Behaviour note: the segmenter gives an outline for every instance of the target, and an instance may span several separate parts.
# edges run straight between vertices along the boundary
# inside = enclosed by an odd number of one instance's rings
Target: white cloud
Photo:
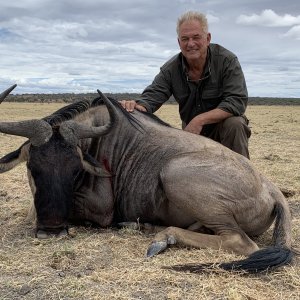
[[[208,13],[209,14],[206,14],[207,19],[209,24],[216,23],[220,22],[220,18],[212,14]]]
[[[289,37],[297,39],[295,40],[300,40],[300,25],[299,25],[292,27],[290,30],[283,35],[285,37]]]
[[[289,14],[280,15],[276,14],[273,10],[269,9],[267,9],[262,11],[260,15],[255,14],[249,15],[240,15],[237,19],[237,23],[239,24],[250,25],[258,25],[270,27],[286,27],[295,25],[300,24],[300,15],[296,16],[293,16]]]

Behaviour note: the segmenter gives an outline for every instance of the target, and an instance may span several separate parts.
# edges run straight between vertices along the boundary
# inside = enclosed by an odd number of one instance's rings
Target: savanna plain
[[[153,237],[137,230],[127,229],[76,227],[70,229],[71,236],[64,238],[53,238],[45,240],[36,240],[34,230],[34,224],[26,220],[27,213],[32,198],[27,179],[25,164],[0,175],[0,299],[141,299],[145,300],[156,299],[227,299],[231,300],[300,299],[300,257],[296,257],[293,265],[259,275],[251,275],[219,271],[200,274],[180,273],[164,269],[161,267],[187,263],[225,262],[244,258],[221,250],[179,248],[173,247],[151,259],[145,258],[145,252]],[[249,106],[246,113],[250,121],[252,132],[250,143],[251,162],[263,173],[286,192],[292,213],[292,225],[293,247],[299,250],[300,246],[300,105],[296,106]],[[0,120],[21,120],[44,117],[66,104],[59,103],[15,103],[3,102],[0,106]],[[18,148],[25,139],[0,133],[0,157]],[[157,112],[158,116],[175,127],[181,128],[176,105],[165,105]],[[255,240],[261,248],[271,244],[272,228]]]

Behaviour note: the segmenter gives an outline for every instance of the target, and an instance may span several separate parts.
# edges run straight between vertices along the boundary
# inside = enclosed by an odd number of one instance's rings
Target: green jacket
[[[204,76],[202,80],[196,82],[188,80],[186,64],[185,59],[181,53],[174,56],[161,67],[159,73],[154,79],[151,85],[146,88],[137,102],[145,107],[148,112],[154,112],[173,95],[179,106],[179,112],[183,123],[187,124],[197,115],[215,108],[219,108],[236,116],[244,114],[247,105],[248,97],[246,84],[242,69],[237,58],[234,54],[218,44],[209,44],[208,53]]]

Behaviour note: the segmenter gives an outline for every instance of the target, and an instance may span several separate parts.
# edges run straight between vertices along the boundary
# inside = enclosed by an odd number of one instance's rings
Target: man
[[[173,95],[175,99],[179,104],[179,111],[182,122],[183,129],[189,132],[206,136],[249,158],[248,139],[251,133],[247,119],[244,115],[248,99],[246,83],[241,67],[236,56],[231,52],[219,45],[210,43],[211,35],[208,31],[208,25],[206,17],[201,13],[189,11],[185,13],[178,19],[177,26],[178,41],[181,52],[173,57],[163,65],[151,85],[146,88],[138,101],[129,100],[120,102],[129,112],[136,109],[153,113]]]

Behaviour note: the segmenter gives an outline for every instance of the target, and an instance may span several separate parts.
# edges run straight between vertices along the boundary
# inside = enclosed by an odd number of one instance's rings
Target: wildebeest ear
[[[3,173],[8,171],[12,169],[21,163],[28,160],[29,154],[29,150],[30,144],[28,141],[22,145],[19,149],[12,152],[6,155],[0,159],[0,173]]]
[[[96,176],[103,177],[112,177],[111,173],[102,167],[102,165],[90,155],[86,153],[82,153],[82,159],[83,169],[88,172]]]

